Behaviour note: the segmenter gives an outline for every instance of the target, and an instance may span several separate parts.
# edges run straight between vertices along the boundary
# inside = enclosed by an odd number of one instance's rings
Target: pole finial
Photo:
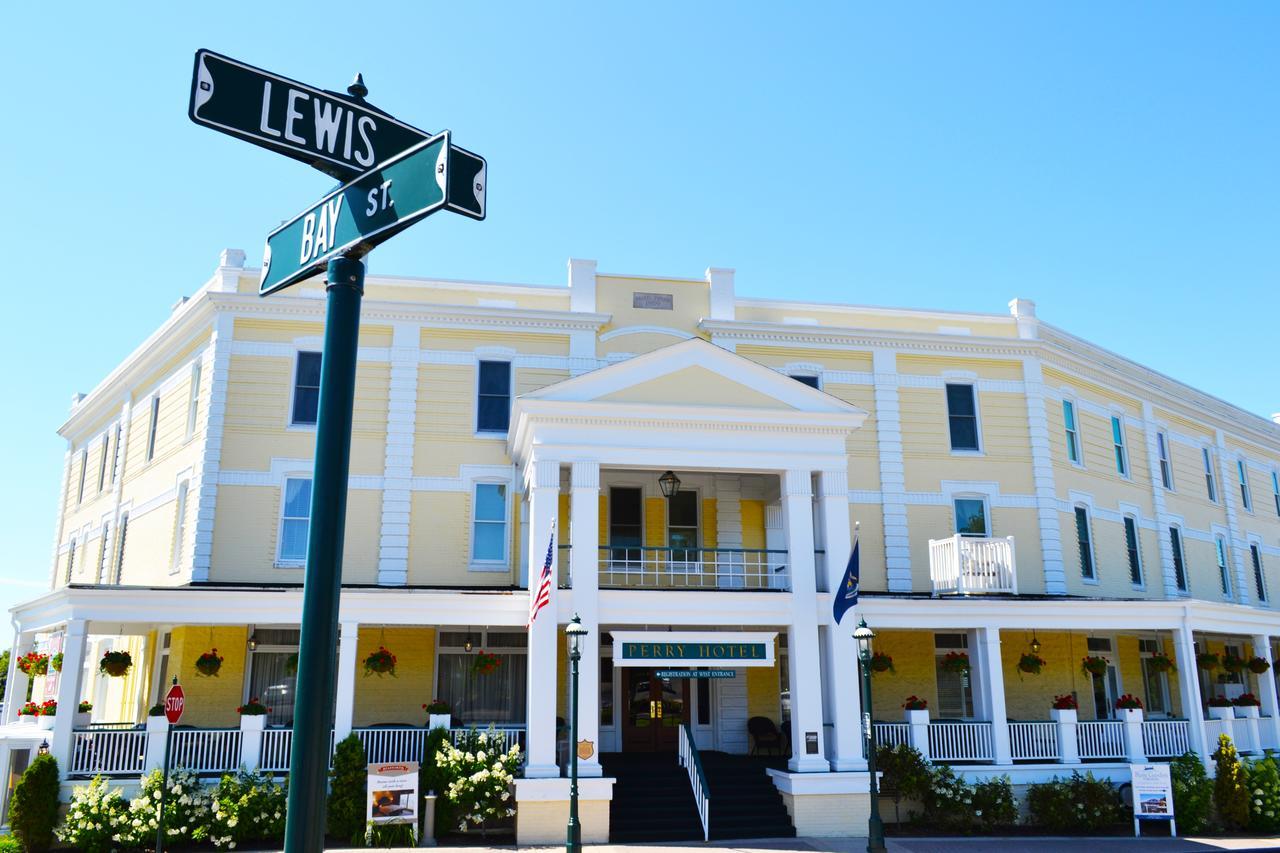
[[[364,99],[368,94],[368,89],[363,80],[362,73],[357,73],[352,83],[348,86],[347,90],[350,95],[358,99]]]

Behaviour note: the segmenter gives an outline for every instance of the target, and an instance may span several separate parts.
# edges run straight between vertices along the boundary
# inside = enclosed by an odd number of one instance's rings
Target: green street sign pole
[[[327,310],[321,367],[310,523],[304,585],[289,775],[285,843],[285,853],[314,853],[323,849],[330,734],[336,693],[338,622],[360,314],[366,266],[360,259],[341,257],[329,261],[327,268]]]

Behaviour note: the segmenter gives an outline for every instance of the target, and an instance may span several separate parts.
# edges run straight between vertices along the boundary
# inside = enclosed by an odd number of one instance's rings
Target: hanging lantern
[[[668,470],[659,478],[659,482],[663,495],[668,498],[672,498],[679,490],[681,484],[680,480],[672,471]]]

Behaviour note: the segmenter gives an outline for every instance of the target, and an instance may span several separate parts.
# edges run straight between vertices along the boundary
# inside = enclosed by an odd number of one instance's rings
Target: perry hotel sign
[[[694,666],[739,667],[773,667],[775,658],[774,649],[775,632],[612,632],[614,647],[613,665],[617,667]]]

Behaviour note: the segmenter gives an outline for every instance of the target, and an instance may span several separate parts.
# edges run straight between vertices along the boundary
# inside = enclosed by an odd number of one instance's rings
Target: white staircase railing
[[[688,722],[678,728],[679,742],[678,752],[680,764],[687,769],[704,834],[704,841],[709,840],[709,788],[699,754]]]

